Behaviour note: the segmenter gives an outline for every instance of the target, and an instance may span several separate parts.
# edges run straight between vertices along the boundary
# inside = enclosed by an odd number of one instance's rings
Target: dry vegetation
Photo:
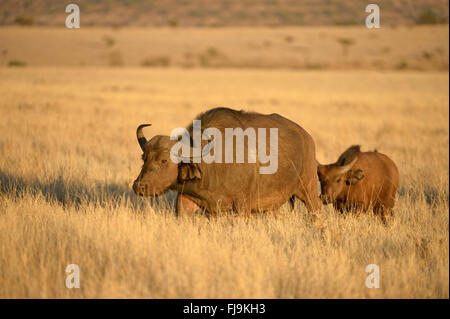
[[[162,1],[148,0],[77,0],[82,16],[83,25],[88,26],[169,26],[173,27],[200,26],[214,27],[227,26],[274,26],[297,25],[361,25],[366,17],[365,6],[371,2],[359,0],[345,0],[345,2],[337,0],[216,0],[166,0]],[[387,25],[425,24],[448,23],[448,0],[378,0],[377,3],[381,9],[383,23]],[[0,24],[43,25],[59,26],[66,19],[65,6],[71,2],[65,1],[43,0],[1,0],[0,5]]]
[[[448,73],[416,72],[379,72],[285,71],[121,68],[28,68],[0,68],[0,249],[0,298],[55,298],[114,297],[173,298],[195,297],[254,298],[449,298],[449,88]],[[279,211],[247,217],[176,219],[173,214],[173,193],[154,202],[135,198],[130,186],[140,169],[140,150],[134,136],[136,126],[144,121],[154,123],[148,134],[169,133],[173,127],[186,126],[197,113],[215,106],[227,106],[263,112],[277,112],[301,124],[315,139],[320,162],[332,162],[349,144],[360,143],[365,150],[375,148],[391,156],[398,165],[402,177],[394,218],[386,227],[371,215],[341,216],[328,206],[314,219],[299,202],[294,212],[284,208]],[[81,271],[81,289],[65,289],[65,266],[77,263]],[[372,263],[379,264],[381,271],[381,288],[367,290],[365,266]]]
[[[58,28],[40,28],[6,27],[0,28],[0,66],[69,66],[156,67],[213,68],[217,67],[306,69],[313,70],[323,69],[430,70],[448,71],[449,41],[449,25],[403,27],[386,27],[370,30],[362,26],[342,27],[227,28],[126,28],[122,29],[102,28],[82,28],[77,30],[68,30],[62,25]]]

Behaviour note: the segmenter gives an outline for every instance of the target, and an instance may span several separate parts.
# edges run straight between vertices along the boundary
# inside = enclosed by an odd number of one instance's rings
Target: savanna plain
[[[387,70],[297,70],[230,68],[162,68],[124,67],[29,66],[21,68],[0,67],[0,298],[449,298],[449,71]],[[149,122],[154,125],[146,130],[147,136],[170,133],[173,128],[187,126],[198,113],[217,106],[223,106],[266,113],[276,112],[300,124],[315,140],[318,160],[322,163],[331,163],[351,144],[360,144],[363,150],[377,150],[390,156],[400,170],[400,185],[393,217],[385,224],[369,214],[341,215],[328,205],[312,216],[299,201],[293,211],[286,206],[276,211],[244,216],[177,218],[173,212],[175,194],[169,193],[156,200],[137,198],[130,187],[141,168],[141,152],[135,136],[136,125]],[[80,269],[80,289],[67,289],[65,267],[76,263]],[[380,266],[380,289],[368,289],[365,283],[369,263]]]

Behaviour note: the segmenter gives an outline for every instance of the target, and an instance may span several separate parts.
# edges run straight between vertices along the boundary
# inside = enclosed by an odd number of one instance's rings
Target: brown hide
[[[321,186],[321,197],[324,203],[333,203],[336,209],[343,211],[348,211],[353,209],[366,211],[371,207],[375,213],[380,214],[383,219],[385,215],[390,213],[395,204],[396,193],[399,181],[399,175],[398,170],[395,164],[390,158],[383,154],[378,152],[361,152],[359,146],[352,146],[343,153],[335,163],[327,165],[319,165],[318,173]]]

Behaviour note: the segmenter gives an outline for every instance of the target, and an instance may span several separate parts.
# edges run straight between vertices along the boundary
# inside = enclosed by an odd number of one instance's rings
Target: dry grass
[[[122,66],[130,67],[148,66],[205,67],[262,68],[307,69],[311,70],[324,69],[361,69],[384,70],[408,69],[448,71],[449,43],[449,25],[431,26],[390,27],[384,26],[380,29],[368,29],[362,26],[342,27],[225,28],[127,28],[121,29],[81,27],[77,30],[69,30],[62,26],[58,28],[32,28],[6,27],[0,28],[0,66],[5,65],[12,61],[20,61],[29,66]]]
[[[0,70],[0,281],[0,298],[83,298],[136,297],[153,298],[214,297],[237,298],[449,298],[449,170],[448,73],[309,72],[233,70],[70,69],[38,68],[4,69]],[[373,216],[340,216],[329,207],[325,207],[317,219],[311,218],[300,203],[293,213],[284,208],[279,211],[250,217],[222,217],[209,219],[199,216],[192,220],[177,219],[173,215],[171,194],[157,203],[136,198],[129,187],[140,170],[140,151],[134,135],[136,126],[143,122],[153,122],[148,134],[169,133],[173,127],[184,126],[199,112],[218,105],[268,112],[277,112],[297,122],[310,132],[316,142],[320,162],[332,162],[349,144],[360,143],[365,150],[375,148],[391,156],[398,165],[402,177],[394,219],[385,227]],[[372,263],[379,264],[381,271],[381,286],[378,290],[365,288],[365,266]],[[81,272],[81,289],[65,289],[65,267],[72,263],[79,264]]]

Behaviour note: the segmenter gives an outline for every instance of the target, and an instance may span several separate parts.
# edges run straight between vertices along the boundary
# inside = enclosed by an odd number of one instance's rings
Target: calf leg
[[[374,206],[373,209],[374,214],[378,216],[385,225],[387,220],[391,215],[392,217],[392,210],[391,208],[381,204],[378,204]]]

